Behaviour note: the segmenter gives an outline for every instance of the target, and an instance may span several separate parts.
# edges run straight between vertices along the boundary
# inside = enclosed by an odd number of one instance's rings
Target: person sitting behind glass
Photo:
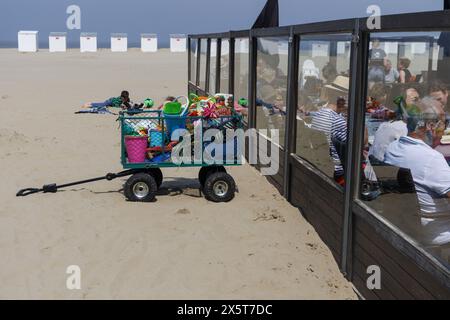
[[[404,98],[405,102],[406,106],[407,105],[410,112],[413,113],[415,112],[418,113],[420,112],[418,105],[421,99],[419,92],[416,86],[414,85],[408,84],[410,85],[404,85],[402,88],[401,96]]]
[[[436,82],[432,82],[429,88],[429,95],[438,101],[441,105],[442,109],[446,109],[447,108],[448,98],[449,93],[447,88],[443,83],[439,81],[434,81]]]
[[[441,119],[436,107],[437,101],[430,98],[424,98],[420,103],[421,114],[417,116],[408,118],[408,134],[391,143],[387,148],[384,161],[388,164],[401,168],[409,169],[413,178],[420,208],[421,224],[424,230],[422,241],[430,245],[442,245],[450,242],[450,168],[442,154],[433,149],[442,136],[446,125]]]
[[[346,116],[347,112],[347,104],[344,98],[340,97],[337,101],[336,106],[336,114],[332,119],[330,135],[331,142],[330,145],[330,153],[333,161],[339,165],[335,165],[334,176],[335,181],[342,186],[344,186],[344,167],[340,157],[333,140],[336,140],[345,143],[347,140],[347,120]]]
[[[395,117],[388,121],[384,122],[380,125],[375,133],[373,143],[369,150],[369,156],[371,160],[373,156],[377,160],[383,162],[385,157],[385,153],[387,148],[389,144],[403,136],[406,136],[408,133],[407,126],[403,119],[401,110],[399,110],[395,113]]]
[[[405,100],[408,105],[412,105],[416,103],[420,100],[420,95],[417,89],[412,87],[405,89]]]
[[[385,83],[388,84],[392,84],[398,81],[399,77],[399,73],[398,70],[397,70],[392,67],[392,63],[391,60],[387,59],[384,62]]]
[[[346,98],[348,94],[349,78],[342,76],[338,76],[332,84],[324,86],[324,97],[327,102],[319,111],[314,114],[312,119],[311,128],[323,132],[327,139],[330,151],[330,155],[334,164],[334,179],[337,183],[342,185],[344,180],[344,170],[336,149],[331,140],[331,134],[333,126],[338,131],[345,131],[345,137],[347,128],[346,120],[342,114],[346,112],[347,106]]]
[[[386,52],[380,48],[380,42],[377,38],[372,41],[372,49],[369,50],[369,59],[368,82],[384,82],[385,78],[385,71],[384,67],[386,56]]]
[[[276,110],[276,102],[280,88],[286,87],[285,77],[282,73],[278,66],[279,64],[279,56],[275,54],[262,53],[258,56],[257,69],[257,93],[256,106],[263,106],[269,114],[273,114]]]
[[[450,214],[450,169],[443,155],[433,149],[442,136],[445,128],[445,123],[440,119],[440,115],[436,111],[436,107],[437,101],[431,98],[424,98],[420,104],[421,114],[408,118],[408,136],[403,136],[393,142],[387,147],[384,159],[385,162],[391,165],[402,168],[410,169],[413,179],[419,201],[421,212],[424,214],[437,214],[441,213]]]
[[[380,119],[390,119],[392,116],[392,111],[386,107],[387,91],[388,87],[382,83],[378,82],[371,87],[369,91],[369,97],[366,108],[366,112],[370,114],[371,118]]]
[[[270,54],[262,53],[258,56],[257,67],[257,82],[258,86],[262,86],[268,84],[277,87],[285,83],[286,76],[284,76],[282,71],[279,67],[279,56],[276,54]]]
[[[335,144],[337,142],[342,145],[346,145],[347,143],[348,128],[347,127],[347,114],[348,106],[345,99],[341,97],[338,99],[336,113],[338,115],[333,117],[331,125],[330,138],[330,153],[334,162],[341,165],[335,166],[334,179],[337,183],[343,186],[345,185],[344,174],[344,169],[343,165]],[[363,155],[364,159],[367,157],[368,133],[367,126],[364,129],[364,136]],[[368,171],[372,181],[377,181],[376,175],[371,169],[370,172]],[[340,151],[344,152],[346,151],[341,149]]]
[[[322,69],[322,74],[324,79],[326,83],[331,84],[335,80],[338,75],[338,72],[335,65],[331,62],[328,62]]]
[[[339,75],[331,85],[327,85],[323,87],[323,95],[322,99],[326,102],[318,111],[314,113],[312,121],[312,128],[323,132],[329,137],[331,130],[331,125],[334,117],[338,115],[339,111],[343,110],[342,105],[346,104],[345,98],[348,94],[348,89],[349,79],[345,77]]]
[[[375,133],[372,146],[369,151],[369,156],[373,156],[379,161],[383,162],[386,149],[389,144],[403,136],[407,135],[407,129],[405,113],[407,113],[410,117],[420,112],[418,105],[420,101],[419,93],[415,87],[407,86],[403,88],[402,96],[405,102],[405,110],[401,110],[399,106],[395,113],[388,111],[386,116],[389,121],[381,124]]]
[[[399,82],[402,83],[406,83],[413,82],[415,78],[412,74],[408,69],[411,63],[411,62],[410,58],[403,57],[399,59],[398,67],[399,75]]]

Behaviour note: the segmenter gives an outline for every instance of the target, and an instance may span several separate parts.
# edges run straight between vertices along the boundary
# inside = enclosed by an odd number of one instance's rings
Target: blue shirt
[[[403,136],[389,145],[385,154],[385,162],[397,167],[410,169],[413,178],[422,216],[421,221],[422,225],[426,230],[424,234],[427,243],[434,244],[444,244],[450,242],[450,200],[446,195],[450,190],[450,169],[443,155],[429,146],[421,140],[407,136]]]
[[[406,136],[404,136],[388,145],[385,155],[385,162],[398,167],[410,169],[416,188],[418,195],[421,208],[424,213],[432,213],[445,211],[450,213],[450,207],[448,199],[446,199],[446,195],[450,190],[450,169],[443,155],[429,146],[421,140]],[[446,200],[444,206],[441,205],[438,200]]]

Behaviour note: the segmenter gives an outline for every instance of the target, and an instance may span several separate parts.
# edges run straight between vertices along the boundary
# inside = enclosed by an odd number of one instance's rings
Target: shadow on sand
[[[191,197],[195,197],[197,198],[202,197],[201,187],[200,184],[196,178],[170,177],[165,177],[164,181],[158,190],[155,196],[176,196],[182,194]],[[62,189],[57,192],[63,192],[68,191],[73,192],[77,192],[85,190],[98,195],[102,194],[119,193],[123,195],[123,188],[122,186],[119,190],[97,191],[93,190],[90,188],[82,188]],[[122,179],[123,185],[126,181],[126,179]]]

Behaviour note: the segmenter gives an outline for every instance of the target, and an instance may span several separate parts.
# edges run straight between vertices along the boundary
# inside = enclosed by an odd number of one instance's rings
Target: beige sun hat
[[[343,93],[348,93],[349,89],[349,77],[338,75],[333,82],[333,83],[324,86],[324,88],[330,89]]]

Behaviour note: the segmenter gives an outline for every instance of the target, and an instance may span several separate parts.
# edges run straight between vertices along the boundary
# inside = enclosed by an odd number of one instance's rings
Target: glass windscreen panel
[[[221,44],[220,70],[220,93],[228,94],[229,92],[229,64],[230,52],[229,39],[222,39]]]
[[[257,39],[256,94],[256,127],[263,136],[269,140],[272,140],[270,136],[270,130],[275,130],[279,138],[278,147],[284,147],[286,111],[288,56],[288,37],[265,37]],[[266,135],[262,130],[266,130]]]
[[[191,69],[190,78],[189,81],[195,84],[196,82],[196,74],[197,54],[197,39],[190,39],[191,47],[190,45],[191,51],[190,65]]]
[[[301,36],[299,55],[298,103],[296,117],[296,155],[306,160],[341,186],[344,186],[344,167],[347,137],[348,133],[347,126],[347,118],[350,77],[350,56],[351,34],[324,34],[311,36]]]
[[[450,135],[448,93],[450,82],[450,32],[405,32],[403,33],[371,33],[367,78],[368,82],[365,119],[365,144],[363,152],[361,199],[449,268],[450,251]]]
[[[200,70],[199,87],[204,90],[205,90],[206,86],[206,73],[207,53],[207,39],[201,39],[200,46]]]
[[[216,70],[217,54],[217,39],[211,39],[210,50],[210,64],[209,85],[209,92],[213,94],[216,93],[216,84],[217,74]]]
[[[239,108],[244,116],[245,124],[248,120],[248,92],[249,70],[249,38],[235,38],[235,60],[234,89],[235,105]]]

